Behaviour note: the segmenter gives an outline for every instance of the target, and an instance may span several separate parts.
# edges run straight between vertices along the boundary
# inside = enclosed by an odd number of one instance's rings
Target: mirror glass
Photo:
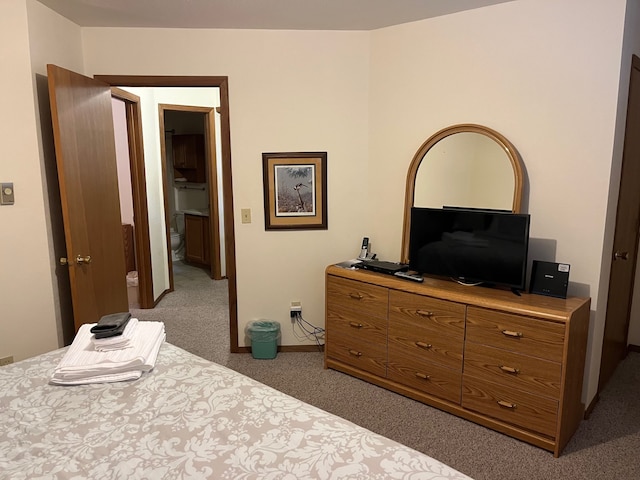
[[[441,208],[446,206],[506,210],[519,213],[522,195],[523,171],[521,159],[514,146],[503,136],[490,128],[473,124],[461,124],[445,128],[430,137],[417,151],[410,166],[407,177],[403,233],[402,262],[408,262],[408,256],[411,206]]]
[[[413,205],[419,207],[441,208],[447,206],[482,208],[512,210],[515,179],[511,163],[504,149],[491,138],[479,133],[471,132],[461,132],[446,137],[439,141],[424,155],[416,173]]]

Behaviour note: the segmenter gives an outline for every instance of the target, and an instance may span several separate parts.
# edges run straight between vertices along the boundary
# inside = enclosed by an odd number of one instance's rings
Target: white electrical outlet
[[[296,316],[302,315],[301,314],[302,309],[301,306],[301,302],[297,301],[292,301],[290,307],[290,314],[292,321],[295,320]]]

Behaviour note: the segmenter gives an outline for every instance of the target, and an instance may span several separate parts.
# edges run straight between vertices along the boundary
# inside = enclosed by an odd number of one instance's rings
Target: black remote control
[[[417,282],[423,282],[424,278],[420,274],[416,273],[411,273],[400,271],[394,273],[394,276],[410,280]]]

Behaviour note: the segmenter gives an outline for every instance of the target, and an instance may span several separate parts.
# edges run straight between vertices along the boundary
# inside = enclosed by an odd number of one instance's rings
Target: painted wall
[[[300,342],[292,330],[289,314],[290,301],[302,301],[304,318],[315,325],[324,326],[324,269],[327,264],[356,256],[361,238],[366,234],[364,212],[367,203],[368,117],[368,34],[364,32],[325,32],[86,28],[82,30],[87,75],[106,73],[160,75],[225,75],[229,77],[232,167],[236,245],[239,329],[242,333],[248,322],[262,318],[280,321],[282,325],[282,345],[313,343],[310,339]],[[328,151],[328,231],[265,231],[263,220],[262,152]],[[240,224],[240,208],[251,208],[253,223]],[[247,343],[241,333],[240,346]]]
[[[132,188],[128,136],[126,118],[125,102],[123,100],[112,98],[112,105],[116,151],[116,156],[121,216],[122,223],[127,224],[134,225],[133,197]]]
[[[39,130],[31,108],[33,97],[28,80],[51,62],[89,74],[228,75],[229,84],[240,330],[252,319],[267,318],[284,321],[283,344],[299,343],[287,325],[289,302],[302,301],[304,317],[320,326],[324,317],[323,269],[328,263],[356,256],[362,235],[370,235],[374,251],[383,259],[399,258],[405,173],[414,152],[427,137],[444,126],[464,122],[482,123],[499,131],[517,145],[529,175],[525,209],[532,214],[532,254],[572,264],[572,293],[593,297],[587,374],[587,401],[596,389],[606,296],[607,258],[610,234],[604,235],[613,210],[608,188],[619,180],[620,112],[627,70],[621,60],[625,1],[522,0],[371,32],[234,31],[77,28],[31,0],[7,0],[0,5],[1,56],[11,74],[2,78],[4,94],[0,122],[5,131],[22,125],[7,141],[5,158],[20,158],[20,162],[3,167],[3,181],[16,181],[17,206],[0,208],[1,219],[16,235],[0,239],[3,252],[24,251],[25,240],[34,256],[26,262],[13,253],[2,260],[15,275],[1,279],[4,292],[15,292],[2,302],[0,356],[11,346],[23,357],[50,349],[60,319],[56,317],[53,239],[45,218],[48,201],[38,145]],[[320,232],[265,232],[262,217],[262,151],[328,150],[329,230]],[[625,51],[638,51],[637,27],[626,30],[631,41]],[[239,224],[239,209],[252,208],[253,224]],[[19,328],[4,319],[13,317],[30,321],[28,337],[22,323]],[[637,17],[637,0],[628,3]]]
[[[0,79],[0,129],[3,133],[3,154],[0,160],[1,182],[14,182],[16,200],[14,206],[0,206],[0,221],[4,234],[0,236],[0,262],[4,274],[0,278],[0,311],[0,357],[12,355],[16,361],[59,347],[64,337],[61,308],[58,294],[59,280],[67,274],[55,265],[54,239],[58,233],[52,226],[50,218],[59,215],[49,201],[49,192],[45,186],[47,176],[56,175],[55,169],[45,162],[41,130],[38,125],[41,105],[34,102],[35,92],[44,86],[46,91],[46,80],[41,77],[45,67],[35,69],[33,63],[47,56],[51,60],[62,60],[81,68],[82,64],[80,29],[66,20],[54,19],[48,23],[42,13],[46,9],[36,2],[21,0],[5,0],[0,5],[0,54],[4,73]],[[52,31],[57,33],[56,42],[51,42]],[[47,37],[50,45],[38,41]],[[45,108],[48,100],[44,97]]]
[[[382,258],[399,258],[405,175],[413,154],[427,137],[444,127],[458,123],[485,124],[506,136],[520,152],[528,175],[528,191],[524,200],[524,211],[531,214],[531,258],[571,263],[570,295],[592,296],[592,317],[584,399],[593,398],[597,384],[604,318],[599,288],[618,99],[625,1],[569,0],[561,2],[550,0],[522,0],[372,32],[371,93],[381,114],[371,116],[369,172],[371,191],[385,191],[385,195],[372,196],[368,210],[387,222],[372,221],[371,237],[377,241]]]

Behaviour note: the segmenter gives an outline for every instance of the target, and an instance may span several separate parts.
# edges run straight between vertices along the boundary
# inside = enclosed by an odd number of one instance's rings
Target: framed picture
[[[263,153],[264,208],[265,214],[265,230],[296,229],[327,229],[327,188],[326,184],[327,152],[299,152],[297,153]]]

